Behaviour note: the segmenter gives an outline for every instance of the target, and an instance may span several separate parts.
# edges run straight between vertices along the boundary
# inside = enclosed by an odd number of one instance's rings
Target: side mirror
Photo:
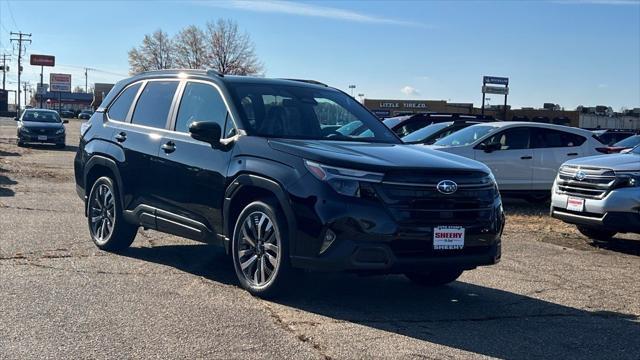
[[[69,121],[67,119],[63,119],[63,124],[67,124]]]
[[[15,121],[19,121],[19,117],[17,116],[15,117],[14,118]]]
[[[491,143],[484,143],[480,145],[480,149],[486,152],[486,153],[490,153],[501,149],[502,147],[501,143],[497,142],[493,142]]]
[[[222,131],[220,125],[214,122],[205,121],[199,122],[194,122],[190,124],[189,130],[191,137],[197,140],[209,143],[214,148],[218,148],[222,146],[220,140]]]

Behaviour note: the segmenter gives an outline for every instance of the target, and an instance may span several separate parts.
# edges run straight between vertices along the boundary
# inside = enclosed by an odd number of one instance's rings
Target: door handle
[[[527,160],[532,159],[532,156],[522,156],[521,159],[523,160]]]
[[[175,151],[175,143],[171,141],[169,141],[161,146],[161,147],[165,153],[171,153]]]
[[[579,154],[577,153],[568,153],[567,156],[576,156]]]
[[[115,135],[115,137],[116,141],[120,142],[124,142],[126,139],[126,134],[125,132],[121,132]]]

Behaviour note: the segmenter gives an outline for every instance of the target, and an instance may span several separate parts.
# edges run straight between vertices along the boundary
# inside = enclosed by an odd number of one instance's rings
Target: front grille
[[[45,135],[50,136],[55,135],[58,129],[54,128],[29,128],[29,134],[34,135]]]
[[[475,224],[479,221],[489,221],[493,215],[493,205],[498,192],[491,178],[482,172],[438,173],[432,172],[423,176],[419,173],[407,174],[403,182],[396,174],[386,175],[382,183],[378,184],[370,184],[373,190],[367,193],[374,193],[377,198],[386,204],[394,219],[402,226],[419,227],[427,227],[435,225],[458,225]],[[444,194],[437,191],[436,184],[443,180],[450,180],[458,183],[458,190],[452,194]]]
[[[600,199],[604,197],[614,185],[616,180],[615,174],[613,170],[604,168],[584,167],[573,165],[565,165],[559,170],[557,184],[559,193],[587,198]],[[579,180],[575,176],[580,172],[584,173],[584,178]]]

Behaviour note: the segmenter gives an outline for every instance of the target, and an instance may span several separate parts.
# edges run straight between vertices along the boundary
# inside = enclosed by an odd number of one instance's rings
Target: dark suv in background
[[[91,238],[100,249],[115,251],[130,246],[139,226],[223,246],[232,256],[236,274],[242,286],[255,295],[268,296],[287,286],[299,269],[338,270],[372,273],[402,273],[422,285],[441,285],[455,280],[465,270],[496,263],[501,256],[500,238],[505,221],[500,198],[491,171],[479,162],[413,145],[403,145],[396,135],[351,96],[314,81],[225,76],[212,71],[152,71],[121,81],[110,92],[99,109],[81,129],[81,139],[75,161],[75,177],[79,196],[84,199]],[[366,135],[349,136],[336,131],[327,131],[325,125],[341,125],[360,120],[367,128]]]

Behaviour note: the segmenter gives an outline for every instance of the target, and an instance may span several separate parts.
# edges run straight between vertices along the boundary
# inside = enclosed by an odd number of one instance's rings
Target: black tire
[[[463,270],[452,269],[454,270],[440,270],[429,272],[422,273],[420,272],[405,273],[405,276],[415,283],[423,286],[432,287],[440,286],[448,284],[455,281],[460,277],[463,272]]]
[[[20,147],[24,147],[25,145],[25,143],[21,141],[22,140],[18,138],[17,142],[17,146]]]
[[[293,282],[297,273],[291,266],[289,255],[289,241],[285,215],[276,204],[275,201],[265,200],[250,203],[240,213],[235,224],[232,239],[231,249],[234,268],[241,286],[253,295],[263,298],[271,298],[277,296]],[[277,254],[275,251],[273,245],[277,247]]]
[[[87,219],[91,237],[95,245],[102,250],[115,252],[129,247],[134,240],[137,232],[138,226],[127,223],[123,216],[122,207],[119,196],[115,196],[118,192],[114,181],[106,175],[97,179],[92,185],[87,202]],[[109,193],[105,193],[107,189]]]
[[[577,226],[578,231],[585,236],[589,238],[594,240],[607,242],[612,240],[612,239],[617,232],[613,231],[594,228],[591,227]]]

